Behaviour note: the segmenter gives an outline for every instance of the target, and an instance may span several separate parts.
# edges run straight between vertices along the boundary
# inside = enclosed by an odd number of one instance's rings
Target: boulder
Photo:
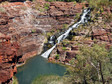
[[[82,3],[77,3],[75,6],[76,9],[82,9],[83,5]]]
[[[78,53],[77,51],[67,51],[66,54],[66,58],[69,59],[75,58]]]
[[[12,50],[6,50],[6,54],[9,56],[13,55],[14,51]]]
[[[78,46],[71,46],[71,50],[77,50],[75,51],[79,50],[79,47]]]
[[[6,39],[11,38],[5,35],[4,38],[1,34],[2,38],[0,38],[0,39],[4,39],[4,43],[3,41],[2,44],[2,46],[0,46],[0,84],[3,83],[9,83],[12,78],[17,71],[16,64],[15,62],[17,62],[17,58],[15,57],[17,57],[16,52],[17,54],[17,47],[14,46],[16,45],[12,43],[11,44],[10,39],[9,40],[9,42],[5,42],[6,40]]]
[[[5,37],[7,37],[2,33],[0,33],[0,38]]]
[[[10,80],[10,72],[4,70],[0,70],[0,83],[5,83],[9,78]]]
[[[108,43],[109,39],[108,36],[102,36],[101,35],[100,40],[105,41],[107,41]]]
[[[6,25],[8,22],[8,20],[2,18],[1,20],[0,18],[0,24],[2,25]]]
[[[112,29],[110,28],[106,29],[96,29],[92,30],[92,40],[95,39],[102,41],[109,42],[111,43],[112,41],[112,35],[111,37],[112,33],[111,35]]]
[[[60,54],[64,54],[65,52],[66,51],[62,50],[62,47],[60,47],[57,49],[57,53]]]
[[[112,21],[110,24],[111,28],[112,26]]]
[[[91,40],[87,40],[83,42],[85,44],[92,45],[94,42]]]
[[[112,12],[112,5],[110,8],[111,14]]]
[[[112,45],[108,43],[107,45],[106,43],[106,49],[110,49],[112,46]]]
[[[93,29],[92,31],[92,35],[95,36],[97,36],[106,35],[107,33],[105,29]]]
[[[24,61],[28,60],[27,59],[32,57],[36,55],[37,53],[36,49],[35,51],[28,52],[26,53],[22,56],[22,60],[21,61],[23,60]]]

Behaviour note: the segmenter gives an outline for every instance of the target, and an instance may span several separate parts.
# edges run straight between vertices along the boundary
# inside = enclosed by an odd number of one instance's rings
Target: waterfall
[[[59,36],[57,39],[58,42],[51,48],[42,54],[41,56],[45,58],[49,58],[48,57],[52,51],[56,46],[56,45],[66,38],[69,34],[69,33],[72,29],[76,28],[81,24],[87,23],[90,18],[90,15],[91,9],[89,8],[85,9],[84,9],[81,16],[79,21],[70,27],[69,27],[67,31],[65,31],[65,33]],[[50,39],[50,42],[54,41],[53,40],[53,35]],[[87,17],[87,15],[88,15],[88,16]]]
[[[60,41],[61,41],[67,37],[69,33],[72,29],[73,28],[69,28],[66,32],[57,38],[58,43],[60,43]]]
[[[55,38],[54,34],[53,36],[50,37],[50,39],[48,43],[53,44],[54,44]]]
[[[48,58],[49,55],[56,46],[56,43],[54,46],[41,55],[42,57],[47,58]]]

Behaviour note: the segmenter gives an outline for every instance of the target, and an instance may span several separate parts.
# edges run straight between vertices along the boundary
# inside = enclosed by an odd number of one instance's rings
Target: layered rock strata
[[[10,37],[2,34],[0,34],[0,84],[3,83],[9,83],[10,81],[11,79],[12,81],[12,78],[17,71],[16,65],[18,58],[17,60],[18,56],[17,54],[18,52],[19,46],[17,42],[10,43],[12,42],[10,40],[12,39]]]
[[[67,3],[69,2],[47,2],[43,0],[38,0],[35,2],[28,1],[22,2],[4,2],[0,4],[0,34],[1,32],[0,38],[2,34],[3,35],[5,35],[3,40],[7,42],[1,42],[0,45],[0,83],[7,83],[11,80],[13,75],[17,72],[16,68],[16,64],[24,63],[27,59],[33,56],[41,53],[44,43],[46,40],[46,33],[49,32],[57,32],[57,30],[59,30],[63,29],[63,24],[71,25],[74,21],[74,18],[76,14],[81,12],[82,8],[82,4],[76,4],[76,6],[73,2]],[[46,10],[46,6],[48,7]],[[49,5],[49,6],[47,5],[48,3]],[[8,42],[7,40],[8,38]]]

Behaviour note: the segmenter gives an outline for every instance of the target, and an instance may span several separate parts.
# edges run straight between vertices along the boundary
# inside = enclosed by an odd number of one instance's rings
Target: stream
[[[67,38],[69,34],[72,29],[76,28],[81,24],[87,23],[90,18],[90,14],[91,10],[90,8],[86,8],[88,9],[84,9],[81,16],[80,17],[79,21],[70,27],[62,34],[56,38],[55,39],[54,41],[53,37],[52,35],[49,41],[49,43],[51,43],[52,44],[53,42],[53,46],[54,47],[52,47],[42,54],[34,57],[28,60],[27,60],[26,64],[20,67],[18,67],[18,71],[16,75],[17,78],[19,82],[19,84],[31,84],[34,79],[39,76],[42,75],[57,74],[55,75],[63,76],[66,71],[65,67],[62,66],[58,64],[48,63],[48,61],[44,58],[48,58],[48,57],[52,51],[56,46],[56,45],[62,41],[63,40]],[[55,40],[57,40],[57,43],[55,43]]]

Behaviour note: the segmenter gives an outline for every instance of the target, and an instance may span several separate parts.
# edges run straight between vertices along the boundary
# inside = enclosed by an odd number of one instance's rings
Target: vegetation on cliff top
[[[112,48],[109,52],[106,50],[104,45],[98,46],[100,45],[95,44],[91,47],[90,47],[86,45],[82,46],[80,49],[80,54],[79,54],[75,57],[78,58],[74,60],[74,64],[73,62],[71,63],[75,65],[75,66],[73,70],[69,70],[69,75],[73,76],[72,77],[72,79],[70,80],[74,81],[75,84],[99,84],[101,83],[106,84],[104,83],[108,84],[106,83],[110,84],[112,81],[112,67],[111,69],[112,64],[110,60],[112,57]]]
[[[55,1],[59,1],[70,2],[74,2],[75,4],[73,5],[75,5],[77,1],[77,3],[81,3],[85,2],[89,4],[89,8],[90,7],[94,9],[93,13],[99,15],[99,16],[103,16],[106,20],[107,22],[108,20],[108,22],[112,20],[112,12],[111,15],[108,11],[110,6],[111,8],[112,6],[112,0],[45,0],[51,2]],[[107,11],[106,12],[106,10],[107,10]]]

